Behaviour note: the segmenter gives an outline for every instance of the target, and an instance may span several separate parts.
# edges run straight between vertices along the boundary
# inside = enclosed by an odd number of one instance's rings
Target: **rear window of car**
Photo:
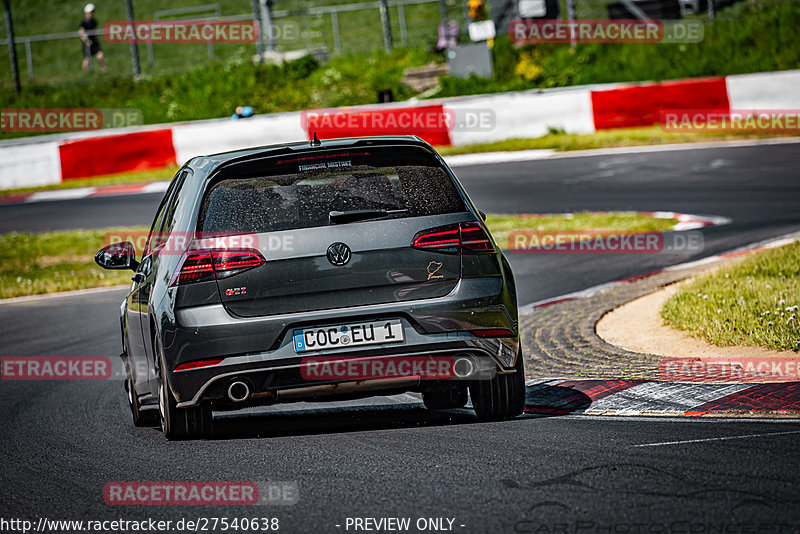
[[[362,150],[329,151],[310,155],[274,157],[235,165],[220,174],[207,190],[201,208],[198,230],[204,232],[259,233],[330,225],[329,213],[333,211],[382,210],[389,212],[380,219],[436,215],[466,211],[465,204],[453,181],[435,157],[421,147],[370,147]]]

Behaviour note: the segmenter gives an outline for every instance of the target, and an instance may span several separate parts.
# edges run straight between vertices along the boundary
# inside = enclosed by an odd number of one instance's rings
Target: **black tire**
[[[209,404],[202,404],[196,407],[184,408],[178,408],[174,397],[168,390],[166,378],[166,369],[160,347],[157,341],[158,354],[161,364],[159,386],[159,411],[162,431],[168,440],[178,440],[191,439],[210,436],[213,432],[213,418]]]
[[[423,400],[426,408],[433,410],[440,410],[462,408],[467,404],[468,398],[468,391],[466,386],[452,389],[424,392],[422,394]]]
[[[134,426],[139,427],[149,427],[156,426],[159,422],[159,415],[157,410],[143,410],[137,396],[131,379],[129,378],[124,385],[127,392],[127,396],[132,416]]]
[[[470,386],[470,393],[474,410],[479,418],[485,420],[498,420],[515,417],[523,413],[526,395],[524,372],[523,355],[520,347],[516,360],[514,374],[497,374],[490,380],[481,380],[473,382]]]

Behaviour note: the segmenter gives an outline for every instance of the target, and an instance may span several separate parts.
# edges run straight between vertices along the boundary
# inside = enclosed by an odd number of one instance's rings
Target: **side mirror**
[[[487,216],[486,213],[480,210],[479,209],[479,213],[484,222],[485,221],[486,221]]]
[[[134,270],[138,267],[139,263],[135,258],[135,247],[131,242],[126,241],[119,243],[113,243],[100,249],[95,256],[95,262],[101,267],[105,269],[116,270],[129,269]]]

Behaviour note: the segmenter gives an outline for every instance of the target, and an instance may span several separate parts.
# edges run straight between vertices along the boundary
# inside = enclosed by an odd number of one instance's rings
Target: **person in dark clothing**
[[[107,70],[104,59],[104,55],[101,49],[100,44],[99,37],[92,32],[97,29],[98,23],[94,16],[95,6],[91,2],[84,7],[84,18],[81,22],[78,32],[82,42],[82,51],[83,57],[82,66],[84,71],[88,70],[90,60],[91,56],[95,56],[103,73]]]

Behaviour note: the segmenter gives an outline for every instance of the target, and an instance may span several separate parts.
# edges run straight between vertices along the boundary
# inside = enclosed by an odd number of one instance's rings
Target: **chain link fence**
[[[467,32],[469,0],[377,0],[357,2],[345,0],[226,0],[222,2],[201,4],[202,0],[176,0],[167,4],[160,0],[131,0],[136,21],[189,19],[253,21],[263,23],[265,5],[270,5],[271,32],[265,43],[239,44],[189,44],[139,43],[138,50],[141,75],[145,77],[171,74],[195,68],[201,64],[241,62],[249,60],[264,50],[285,53],[295,51],[312,52],[324,58],[339,54],[363,53],[390,48],[415,47],[436,48],[443,14],[450,23],[456,23],[462,36]],[[49,12],[42,13],[43,2],[34,0],[10,0],[16,39],[15,48],[22,82],[79,83],[101,76],[94,61],[94,72],[84,73],[80,67],[85,51],[76,31],[83,15],[83,0],[66,0],[52,6]],[[712,18],[721,14],[720,9],[741,0],[638,0],[484,0],[500,34],[506,32],[510,20],[521,17],[593,19],[650,17],[655,18]],[[135,72],[130,45],[105,42],[103,24],[108,21],[128,19],[123,1],[105,2],[97,2],[98,32],[110,76],[129,77]],[[11,86],[12,80],[7,28],[4,24],[0,32],[2,85]],[[381,14],[384,1],[388,18],[388,31]]]
[[[269,0],[272,24],[264,43],[240,44],[196,44],[138,43],[138,51],[141,74],[146,77],[175,73],[195,68],[201,63],[245,61],[257,56],[262,49],[277,52],[308,51],[324,57],[340,54],[365,53],[390,48],[435,47],[443,8],[449,21],[456,21],[464,28],[467,0],[387,0],[388,36],[382,20],[381,1],[324,0],[320,1],[292,0]],[[77,31],[83,15],[83,1],[68,0],[60,4],[56,12],[45,15],[33,7],[40,2],[12,0],[11,6],[20,76],[22,80],[55,83],[81,82],[100,75],[97,62],[92,62],[93,70],[87,75],[80,67],[85,53]],[[195,0],[177,0],[168,4],[158,0],[132,0],[136,21],[194,20],[217,21],[252,21],[261,25],[265,0],[227,0],[217,3],[198,4]],[[87,33],[98,34],[110,76],[131,76],[134,70],[130,44],[108,43],[105,22],[127,20],[123,2],[106,3],[98,2],[95,14],[99,22],[98,29]],[[12,77],[7,27],[4,23],[0,32],[0,68],[4,85],[10,85]],[[42,32],[44,28],[61,31]]]

